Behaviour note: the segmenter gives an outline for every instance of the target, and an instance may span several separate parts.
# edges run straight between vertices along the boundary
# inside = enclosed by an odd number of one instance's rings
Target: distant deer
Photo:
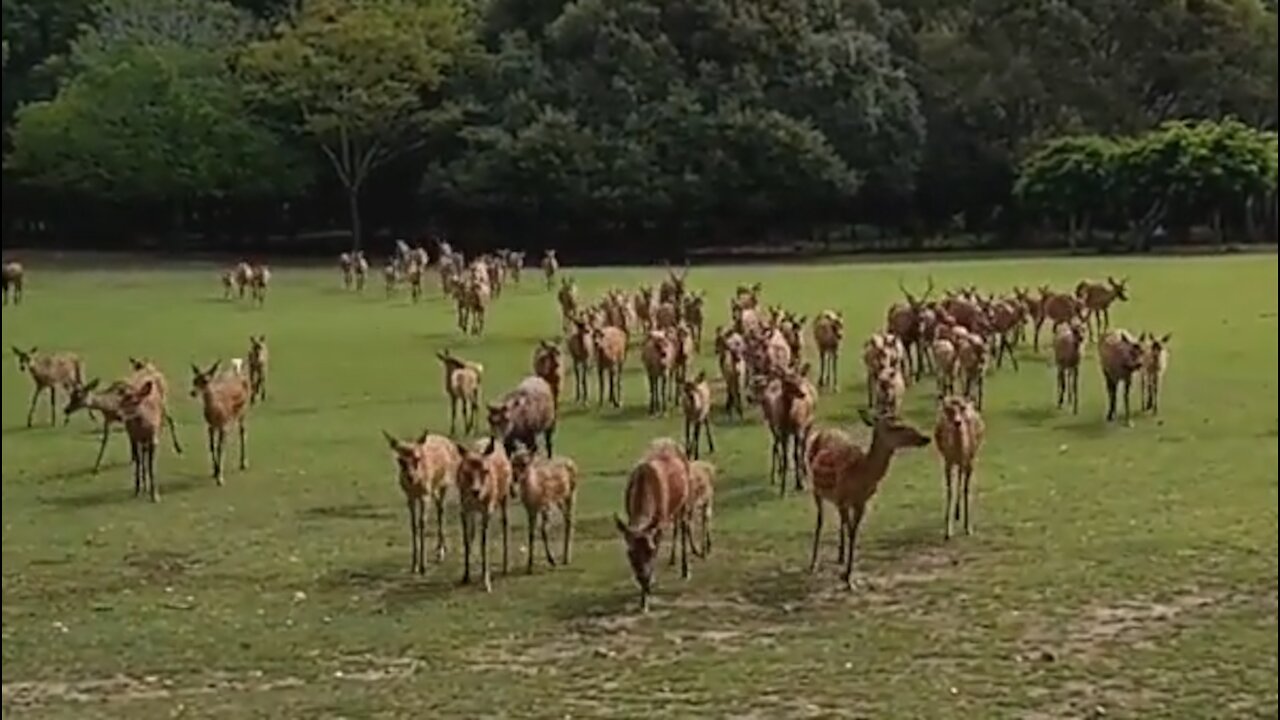
[[[1092,330],[1096,327],[1096,336],[1101,336],[1110,325],[1109,316],[1109,308],[1114,301],[1127,301],[1127,278],[1117,280],[1108,276],[1106,284],[1083,280],[1076,286],[1076,297],[1080,300],[1084,307],[1087,326]]]

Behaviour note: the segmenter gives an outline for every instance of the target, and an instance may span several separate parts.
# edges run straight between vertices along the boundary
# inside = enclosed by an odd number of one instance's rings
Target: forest
[[[465,246],[558,247],[570,258],[669,257],[697,248],[826,245],[910,249],[946,245],[1142,250],[1154,242],[1276,242],[1277,29],[1275,0],[475,0],[5,0],[3,5],[4,245],[282,250],[320,253],[353,246],[386,247],[396,238],[450,237]]]

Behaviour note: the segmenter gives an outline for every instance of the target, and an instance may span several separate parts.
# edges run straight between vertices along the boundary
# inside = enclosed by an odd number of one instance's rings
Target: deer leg
[[[110,423],[104,415],[102,427],[102,432],[100,446],[92,472],[94,474],[98,473],[105,453],[105,449],[109,438],[110,427]]]
[[[1079,375],[1078,368],[1074,368],[1070,370],[1071,393],[1073,408],[1073,414],[1078,414],[1079,404],[1078,390],[1079,384]]]
[[[211,443],[213,450],[214,478],[219,486],[224,484],[222,463],[223,459],[223,449],[225,434],[221,428],[210,429],[212,438]]]
[[[598,407],[602,406],[604,401],[604,378],[605,372],[602,365],[598,365],[597,369],[598,389]],[[612,377],[610,380],[610,398],[612,399],[613,394]]]
[[[417,507],[415,498],[409,497],[406,501],[408,512],[409,522],[411,534],[411,551],[412,555],[411,566],[411,574],[419,572],[420,563],[419,552],[420,548],[418,535],[419,531],[419,526],[417,520]]]
[[[690,579],[691,575],[688,556],[688,548],[692,541],[690,533],[689,522],[687,514],[678,521],[680,536],[681,578],[685,580]]]
[[[37,386],[33,393],[30,404],[27,419],[27,427],[32,427],[34,413],[38,399],[43,389],[42,387]]]
[[[544,552],[549,566],[555,567],[557,563],[550,549],[549,542],[548,523],[550,514],[549,509],[544,509],[540,514],[541,523],[540,521],[541,536]]]
[[[436,552],[436,557],[437,563],[442,562],[446,551],[446,545],[443,521],[444,519],[444,498],[443,494],[439,493],[433,496],[433,502],[436,513],[436,529],[437,533]],[[424,553],[425,551],[425,539],[424,542]]]
[[[247,469],[246,449],[247,439],[247,430],[245,426],[243,416],[236,425],[238,425],[239,445],[239,469],[242,471]]]
[[[1108,409],[1106,417],[1108,421],[1114,420],[1115,416],[1116,396],[1116,381],[1110,378],[1106,378],[1106,389],[1108,397]]]
[[[680,539],[678,522],[673,522],[671,530],[672,530],[671,547],[668,565],[670,566],[674,566],[676,561],[677,549],[676,545],[678,540]]]
[[[703,558],[710,555],[712,544],[712,534],[711,530],[712,518],[712,514],[710,506],[703,507],[702,519],[703,539]]]
[[[844,572],[842,578],[848,588],[852,590],[854,585],[853,581],[852,570],[855,551],[857,533],[865,512],[865,505],[854,505],[852,509],[852,517],[849,522],[847,531],[848,543]]]
[[[164,421],[168,427],[175,454],[182,455],[182,450],[181,445],[179,441],[175,421],[166,409],[163,413]]]
[[[500,518],[502,533],[502,571],[505,576],[509,571],[508,554],[509,556],[509,527],[508,504],[505,499],[500,501]]]
[[[1066,392],[1066,381],[1065,370],[1062,368],[1058,368],[1056,375],[1057,405],[1058,409],[1062,407],[1064,402],[1064,396]]]
[[[1131,385],[1131,379],[1126,379],[1122,381],[1124,388],[1124,408],[1126,424],[1130,423],[1130,407]]]
[[[949,540],[952,534],[952,513],[953,497],[952,474],[952,465],[948,463],[944,465],[944,479],[946,503],[944,509],[944,540]]]
[[[491,574],[489,564],[489,551],[488,534],[491,516],[490,512],[487,511],[480,514],[480,533],[481,537],[480,548],[480,558],[482,579],[485,591],[492,592]]]
[[[708,452],[714,454],[715,450],[711,424],[708,417],[708,419],[702,421],[702,426],[705,430],[707,439]]]
[[[139,455],[139,448],[137,442],[130,438],[131,461],[135,484],[135,491],[134,496],[137,497],[141,495],[142,491],[141,462]]]
[[[537,510],[528,507],[526,508],[527,518],[527,540],[526,563],[526,574],[532,574],[533,570],[533,560],[535,541],[535,528],[539,514]]]
[[[811,574],[816,572],[818,564],[819,547],[824,517],[822,501],[816,494],[814,497],[816,515],[814,533],[811,552],[811,559],[809,570]]]
[[[450,435],[452,436],[456,434],[456,421],[458,405],[458,401],[457,397],[451,394],[450,397]],[[465,412],[464,414],[464,427],[465,425]]]
[[[964,517],[964,531],[966,535],[972,534],[971,518],[970,509],[971,509],[970,502],[971,478],[973,473],[972,465],[967,464],[963,468],[963,495]]]
[[[474,524],[465,508],[462,508],[460,512],[460,522],[463,545],[464,565],[464,572],[461,581],[461,585],[469,584],[471,579],[470,561],[471,557],[471,546],[474,528]]]
[[[146,470],[150,492],[151,501],[154,503],[160,501],[160,495],[155,475],[155,457],[157,444],[154,438],[146,442]]]
[[[803,448],[802,435],[798,432],[792,435],[792,446],[793,458],[795,491],[802,491],[804,488],[803,480],[805,475],[805,471],[802,454]]]

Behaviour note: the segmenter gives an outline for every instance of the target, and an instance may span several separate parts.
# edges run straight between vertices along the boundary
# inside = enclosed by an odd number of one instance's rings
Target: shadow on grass
[[[393,513],[386,506],[369,503],[352,503],[348,504],[319,506],[303,509],[298,514],[306,519],[327,520],[372,520],[383,522],[393,518]]]
[[[826,562],[829,556],[834,557],[834,553],[821,554],[818,572],[814,574],[808,573],[807,565],[774,569],[746,578],[746,582],[742,585],[744,598],[753,604],[778,610],[782,610],[807,601],[813,594],[830,585],[830,574],[838,571],[834,562]]]
[[[98,473],[94,473],[92,465],[87,464],[80,467],[60,471],[42,476],[41,481],[58,481],[73,480],[111,473],[131,466],[131,462],[125,461],[113,461],[105,460]]]
[[[425,575],[412,574],[409,569],[409,555],[407,543],[402,557],[396,558],[388,557],[355,567],[337,568],[321,576],[316,583],[320,591],[364,592],[376,596],[387,610],[397,610],[424,601],[435,600],[446,596],[455,591],[461,570],[447,560],[443,564],[434,562],[434,541],[429,541],[427,571]],[[495,573],[495,582],[501,574]]]
[[[82,494],[62,496],[40,497],[40,503],[65,509],[77,509],[132,502],[150,502],[146,494],[135,497],[132,490],[132,476],[123,474],[117,482],[113,482],[110,486]],[[206,486],[214,488],[215,484],[212,479],[205,477],[184,476],[174,480],[166,480],[161,470],[157,470],[157,483],[162,505],[165,496],[186,493]]]
[[[866,544],[888,556],[887,560],[891,561],[901,559],[922,550],[941,547],[946,544],[943,538],[942,526],[943,520],[939,511],[936,524],[920,524],[904,527],[896,527],[888,531],[864,538],[860,537],[858,544],[860,550]]]
[[[587,591],[580,590],[561,594],[550,607],[551,615],[559,621],[577,623],[611,617],[636,614],[639,610],[639,592],[638,587],[628,574],[625,584],[620,581],[606,589]],[[663,595],[663,585],[680,582],[678,572],[664,574],[665,584],[660,577],[655,585],[655,596]],[[660,604],[661,600],[655,597],[655,605]],[[674,591],[674,588],[668,587],[665,590]]]
[[[1117,423],[1109,422],[1102,416],[1081,413],[1081,415],[1073,416],[1071,422],[1061,425],[1060,429],[1082,438],[1093,439],[1105,437],[1113,430],[1111,426],[1115,425],[1117,429],[1124,429],[1123,419]]]
[[[1055,405],[1046,404],[1035,406],[1020,406],[1012,408],[1004,414],[1021,424],[1038,426],[1061,416],[1062,411],[1058,410]]]

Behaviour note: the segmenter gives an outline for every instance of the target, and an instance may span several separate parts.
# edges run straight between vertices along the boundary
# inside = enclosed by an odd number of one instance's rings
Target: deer
[[[705,430],[709,454],[715,452],[714,441],[709,419],[712,401],[710,386],[707,382],[705,372],[700,371],[692,381],[682,381],[683,400],[682,404],[685,420],[685,454],[696,460],[700,457],[701,434]]]
[[[590,361],[595,352],[594,340],[591,328],[579,314],[570,319],[573,324],[573,331],[567,337],[565,342],[572,362],[575,389],[574,394],[575,402],[585,403],[589,401],[588,379],[590,370]]]
[[[544,379],[551,388],[554,401],[558,408],[558,403],[563,373],[560,347],[554,342],[542,340],[535,350],[533,358],[533,370],[534,374]]]
[[[399,484],[407,500],[411,533],[412,555],[411,573],[426,574],[426,522],[425,515],[427,497],[432,498],[436,519],[436,562],[441,562],[445,554],[445,542],[443,516],[445,499],[449,488],[455,485],[457,472],[461,459],[453,441],[425,430],[414,442],[402,441],[383,429],[383,434],[397,462]]]
[[[248,282],[251,293],[251,300],[258,305],[261,306],[265,304],[267,292],[270,281],[271,273],[268,267],[263,264],[250,265],[250,273],[248,277]]]
[[[534,562],[535,529],[540,529],[544,552],[549,565],[554,568],[557,564],[550,548],[547,528],[551,511],[557,510],[563,519],[563,550],[560,564],[569,565],[574,526],[574,509],[579,471],[575,462],[567,457],[539,458],[521,448],[511,458],[516,492],[526,510],[528,527],[526,574],[532,574]]]
[[[1117,280],[1108,276],[1106,284],[1085,280],[1077,284],[1075,293],[1084,308],[1087,327],[1091,330],[1096,326],[1096,333],[1099,337],[1109,326],[1109,309],[1114,301],[1127,301],[1127,277]]]
[[[544,256],[541,263],[546,280],[546,287],[548,291],[552,289],[554,285],[555,278],[559,268],[559,264],[555,249],[548,249],[544,251]]]
[[[478,441],[476,450],[455,442],[460,459],[457,471],[457,478],[463,546],[464,571],[461,584],[469,584],[471,577],[471,553],[477,521],[479,518],[481,579],[486,592],[492,591],[489,563],[489,525],[495,512],[499,515],[502,535],[502,572],[508,573],[509,535],[508,503],[513,467],[505,450],[495,437],[491,436],[482,450],[478,449],[485,441]]]
[[[256,336],[250,336],[250,349],[248,355],[248,365],[250,389],[250,405],[267,400],[267,374],[269,363],[269,355],[266,334]]]
[[[819,370],[818,385],[819,389],[828,388],[832,390],[838,389],[838,357],[844,331],[844,322],[842,314],[831,310],[825,310],[815,319],[812,328],[815,343],[819,352]]]
[[[32,427],[35,409],[40,395],[47,390],[49,395],[50,426],[56,426],[56,401],[57,389],[61,388],[69,394],[73,387],[82,383],[84,374],[84,364],[76,353],[61,353],[41,354],[37,346],[25,351],[15,346],[10,347],[17,358],[19,371],[28,373],[32,379],[34,386],[26,422],[28,428]]]
[[[911,293],[899,279],[898,286],[904,297],[905,303],[894,303],[887,312],[886,331],[901,340],[905,352],[903,360],[905,364],[904,375],[913,375],[918,380],[923,370],[923,350],[919,341],[920,315],[934,290],[933,278],[929,276],[928,286],[924,294],[918,298]],[[914,370],[911,355],[912,347],[916,350]]]
[[[1143,364],[1143,348],[1141,343],[1126,331],[1117,329],[1106,330],[1098,345],[1098,354],[1108,396],[1108,410],[1106,418],[1109,422],[1115,419],[1116,411],[1116,397],[1119,386],[1123,384],[1125,417],[1126,424],[1130,422],[1130,387],[1133,373],[1141,369]]]
[[[607,374],[609,387],[608,394],[610,404],[616,408],[621,407],[622,399],[622,372],[626,357],[627,335],[625,330],[611,326],[601,328],[597,327],[592,330],[592,340],[595,352],[598,384],[598,406],[603,405],[605,397],[605,380]]]
[[[666,331],[652,330],[648,335],[641,349],[641,358],[648,378],[649,396],[649,414],[654,415],[667,412],[667,384],[672,375],[676,354],[675,344]]]
[[[654,563],[664,531],[668,528],[677,529],[681,552],[681,578],[687,580],[690,576],[687,553],[689,537],[688,516],[685,508],[689,495],[689,460],[673,439],[663,438],[654,441],[630,472],[624,496],[627,518],[625,522],[615,513],[614,522],[625,543],[629,563],[640,590],[640,610],[647,613],[650,608]]]
[[[213,476],[218,486],[224,486],[223,452],[227,427],[236,424],[239,437],[239,470],[247,470],[246,447],[247,431],[245,423],[251,392],[248,379],[242,375],[230,371],[219,374],[220,361],[216,361],[204,372],[196,364],[191,364],[192,376],[191,396],[200,398],[203,405],[203,414],[208,428],[209,446]]]
[[[1039,289],[1041,296],[1041,305],[1044,316],[1051,323],[1050,328],[1051,332],[1056,334],[1058,327],[1075,319],[1086,320],[1084,304],[1075,295],[1053,292],[1048,285],[1044,285]],[[1039,332],[1039,325],[1036,329],[1037,339]]]
[[[809,469],[816,513],[816,518],[809,572],[817,572],[824,503],[835,506],[840,519],[840,560],[844,565],[841,578],[848,589],[855,588],[852,574],[857,534],[869,504],[886,475],[893,457],[899,449],[925,447],[931,439],[899,418],[890,416],[873,416],[865,409],[858,411],[863,423],[873,428],[870,447],[865,450],[858,446],[847,433],[834,427],[816,431],[807,442],[805,455]]]
[[[976,458],[985,438],[985,425],[980,413],[970,400],[954,397],[947,397],[940,403],[934,434],[934,443],[943,462],[944,482],[946,489],[946,505],[944,511],[944,539],[949,540],[952,535],[952,521],[960,521],[963,505],[963,528],[966,535],[971,534],[970,500],[971,482]]]
[[[21,305],[23,295],[25,273],[24,266],[18,261],[6,261],[0,268],[0,280],[3,290],[3,304],[8,305],[12,296],[13,305]]]
[[[479,404],[482,377],[484,369],[482,365],[464,360],[455,356],[447,348],[436,355],[444,367],[444,386],[450,401],[450,436],[455,435],[459,407],[461,408],[465,434],[470,434],[475,427]]]
[[[155,390],[156,382],[148,380],[139,387],[127,387],[122,393],[120,399],[120,414],[130,441],[135,483],[135,497],[147,490],[152,502],[159,502],[160,496],[155,477],[155,452],[158,436],[161,431],[165,412],[163,400]]]
[[[1073,414],[1078,414],[1079,404],[1079,370],[1086,331],[1082,323],[1074,321],[1059,327],[1055,334],[1053,344],[1057,381],[1057,407],[1061,409],[1066,401],[1071,402]]]
[[[1159,395],[1165,372],[1168,366],[1168,347],[1172,336],[1168,333],[1159,337],[1152,333],[1143,333],[1139,339],[1143,346],[1141,381],[1142,409],[1158,416],[1159,406]]]

